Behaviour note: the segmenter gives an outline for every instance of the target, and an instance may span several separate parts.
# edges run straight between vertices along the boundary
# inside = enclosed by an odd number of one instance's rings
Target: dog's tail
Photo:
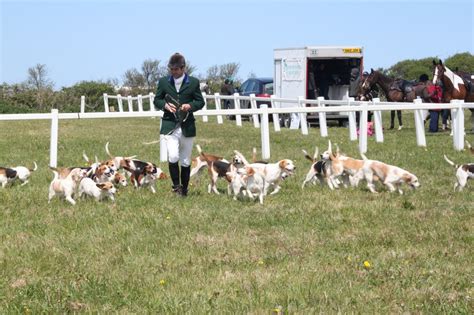
[[[108,147],[109,143],[108,141],[105,145],[105,150],[107,154],[110,158],[114,158],[111,154]]]
[[[54,175],[53,181],[58,179],[59,177],[59,176],[58,172],[54,169],[50,167],[50,170],[51,168]]]
[[[471,145],[466,139],[465,141],[466,145],[469,150],[470,150],[471,154],[473,154],[474,156],[474,149]]]
[[[33,165],[34,163],[34,168],[33,169],[29,169],[30,172],[36,171],[38,168],[37,164],[34,160]]]
[[[318,147],[315,148],[315,152],[312,158],[308,153],[307,152],[307,151],[303,149],[302,151],[306,159],[310,160],[313,163],[317,161],[319,151]]]
[[[365,161],[369,160],[365,155],[364,153],[360,152],[360,154],[363,160]]]
[[[445,155],[444,154],[444,159],[451,165],[455,168],[457,169],[459,166],[460,165],[455,164],[453,161],[449,160],[447,156]]]
[[[86,154],[84,150],[82,155],[85,161],[90,165],[91,164],[90,160]]]
[[[199,144],[196,144],[196,148],[199,154],[201,155],[203,153],[202,149]]]

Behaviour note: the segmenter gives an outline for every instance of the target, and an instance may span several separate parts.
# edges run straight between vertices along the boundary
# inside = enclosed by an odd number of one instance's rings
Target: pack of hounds
[[[83,157],[87,162],[87,166],[75,167],[50,168],[54,175],[49,187],[48,203],[56,196],[66,200],[73,205],[77,204],[75,198],[90,197],[98,201],[109,199],[113,201],[118,188],[127,186],[129,182],[137,189],[146,187],[156,194],[156,181],[169,178],[155,163],[140,160],[133,156],[114,156],[110,153],[108,141],[104,147],[109,159],[100,162],[96,157],[93,163],[84,152]],[[203,152],[200,146],[196,145],[198,156],[192,159],[191,177],[198,175],[205,168],[209,176],[208,192],[218,194],[217,182],[220,177],[227,182],[227,193],[235,199],[248,198],[263,204],[265,196],[280,192],[282,182],[288,177],[294,175],[296,168],[294,162],[288,158],[272,163],[256,160],[256,151],[254,147],[251,164],[241,152],[235,150],[233,158],[229,161],[220,156]],[[332,190],[342,187],[357,187],[361,181],[365,181],[368,188],[372,193],[377,193],[375,183],[379,182],[391,192],[397,191],[403,194],[401,187],[404,183],[415,190],[421,185],[415,175],[399,167],[375,160],[371,160],[361,153],[362,159],[356,159],[340,153],[339,146],[333,153],[331,141],[329,141],[327,150],[320,154],[317,147],[313,156],[302,150],[305,157],[312,162],[302,184],[303,189],[308,183],[326,185]],[[35,161],[33,169],[22,166],[12,167],[0,167],[0,183],[3,189],[10,183],[20,181],[22,186],[27,184],[32,173],[39,168]],[[444,159],[455,168],[456,181],[453,190],[462,190],[466,187],[468,180],[474,178],[474,163],[457,165],[444,154]],[[474,156],[474,148],[466,141],[468,149]]]

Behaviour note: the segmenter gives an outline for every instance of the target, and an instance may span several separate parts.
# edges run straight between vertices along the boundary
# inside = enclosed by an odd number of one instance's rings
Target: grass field
[[[107,313],[232,313],[272,314],[349,313],[472,313],[474,293],[473,278],[473,215],[474,205],[473,182],[461,193],[453,193],[454,169],[443,160],[443,152],[456,162],[472,162],[473,158],[468,152],[455,152],[448,132],[427,135],[427,149],[417,147],[412,115],[405,113],[406,128],[401,131],[385,131],[385,143],[379,144],[370,136],[368,156],[406,169],[417,175],[422,185],[419,190],[412,191],[405,187],[406,195],[391,194],[378,185],[379,194],[371,194],[365,186],[331,191],[326,187],[309,185],[303,191],[300,186],[311,164],[302,155],[301,148],[312,153],[316,145],[325,150],[328,141],[319,136],[319,129],[311,127],[309,136],[302,136],[299,131],[284,129],[279,133],[271,132],[272,161],[287,158],[293,159],[297,167],[296,174],[284,182],[279,194],[267,197],[263,206],[247,200],[235,201],[225,195],[225,183],[219,182],[220,195],[208,195],[206,173],[194,182],[188,198],[182,200],[171,194],[169,181],[159,183],[156,195],[147,190],[136,191],[131,186],[121,190],[115,203],[80,200],[75,207],[57,199],[47,204],[48,186],[53,174],[48,170],[50,122],[46,121],[0,122],[0,166],[30,165],[36,160],[40,168],[25,187],[14,185],[0,191],[0,313],[22,313],[26,314],[80,312]],[[159,162],[158,146],[143,146],[142,142],[157,139],[159,119],[118,119],[113,120],[60,121],[58,165],[62,166],[83,165],[82,152],[105,159],[104,143],[110,141],[110,152],[120,155],[138,155],[141,159]],[[231,158],[233,149],[237,149],[249,156],[253,146],[260,147],[260,132],[246,121],[241,129],[227,121],[218,126],[213,118],[207,125],[199,121],[197,141],[205,151]],[[330,139],[347,155],[358,157],[358,143],[348,141],[348,128],[329,128]],[[474,134],[467,134],[467,140],[474,143]],[[160,165],[167,173],[167,164]]]

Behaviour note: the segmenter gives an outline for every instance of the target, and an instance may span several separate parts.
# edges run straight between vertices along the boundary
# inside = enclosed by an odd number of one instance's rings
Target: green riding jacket
[[[179,123],[174,114],[164,109],[165,103],[165,95],[168,94],[178,101],[181,104],[191,104],[191,109],[187,118],[181,125],[182,132],[185,137],[196,137],[196,132],[195,119],[193,113],[203,108],[204,104],[204,100],[200,89],[199,80],[186,74],[185,75],[179,93],[176,90],[173,77],[171,76],[161,78],[158,83],[156,94],[154,101],[155,109],[164,111],[160,133],[166,135],[170,133]]]

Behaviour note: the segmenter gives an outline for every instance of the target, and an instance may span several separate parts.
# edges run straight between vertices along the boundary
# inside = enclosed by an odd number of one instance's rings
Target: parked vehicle
[[[271,95],[273,95],[273,78],[250,78],[244,81],[238,91],[240,95],[245,96],[250,96],[250,94],[255,94],[256,97],[265,97],[270,98]],[[257,108],[259,108],[261,104],[267,104],[270,108],[271,102],[257,101]],[[250,102],[242,102],[241,107],[244,108],[250,108]]]
[[[273,95],[273,78],[261,77],[263,78],[250,78],[243,82],[239,89],[236,91],[242,96],[249,96],[254,93],[256,97],[261,97],[270,98],[271,95]],[[250,101],[241,101],[240,106],[241,109],[251,108]],[[256,104],[258,109],[263,103],[271,107],[271,102],[261,101],[257,101]],[[241,116],[244,118],[251,118],[248,116]],[[271,121],[271,115],[270,118]]]

